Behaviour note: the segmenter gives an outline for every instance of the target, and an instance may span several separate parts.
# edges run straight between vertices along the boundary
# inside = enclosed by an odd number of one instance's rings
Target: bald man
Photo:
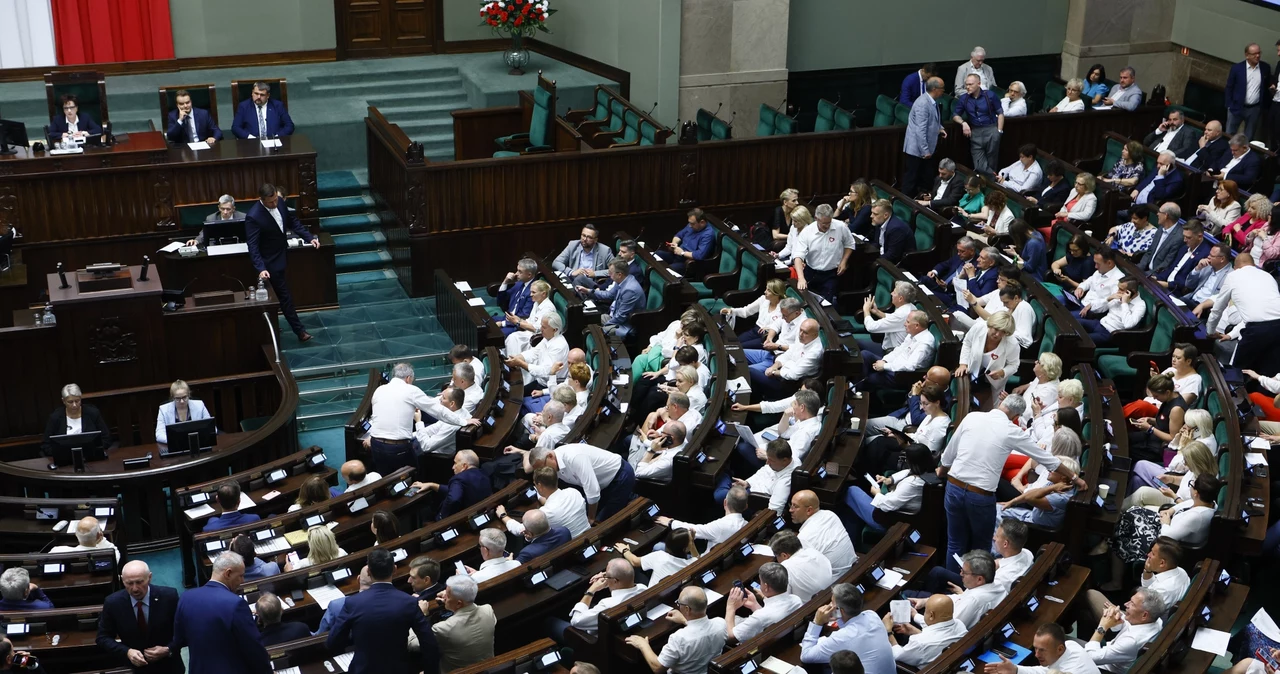
[[[939,657],[944,649],[964,636],[967,631],[967,627],[953,618],[953,602],[949,596],[938,594],[930,597],[926,603],[924,619],[925,627],[921,629],[912,624],[894,624],[891,612],[884,616],[883,623],[892,647],[894,658],[897,662],[919,668]],[[907,644],[903,646],[898,644],[898,635],[907,637]],[[912,620],[918,615],[913,607]]]
[[[226,551],[219,554],[214,561],[210,581],[203,586],[185,591],[178,604],[178,609],[172,622],[173,638],[169,645],[170,657],[178,660],[181,648],[188,648],[192,674],[223,674],[230,672],[249,674],[270,674],[272,670],[270,657],[259,639],[259,631],[248,605],[238,593],[244,574],[243,558],[233,552]],[[155,624],[154,618],[148,624]]]
[[[81,519],[73,530],[79,544],[75,546],[55,546],[49,551],[53,553],[72,552],[109,549],[114,551],[117,563],[119,562],[121,555],[119,549],[110,541],[106,539],[100,523],[96,518],[90,516]]]
[[[111,661],[110,667],[121,666],[133,666],[136,672],[151,674],[181,674],[184,670],[183,663],[176,653],[171,656],[168,646],[173,638],[174,618],[178,602],[177,589],[150,584],[152,575],[147,563],[135,560],[124,565],[120,576],[124,589],[107,596],[100,616],[96,644],[106,653]]]
[[[850,569],[857,560],[857,556],[848,533],[837,515],[833,511],[821,509],[820,501],[812,490],[802,490],[792,496],[790,504],[791,521],[800,525],[798,536],[803,546],[820,552],[830,561],[834,578],[839,578]]]
[[[933,383],[943,388],[947,393],[942,405],[944,409],[950,409],[951,403],[950,387],[952,376],[947,368],[935,365],[929,368],[924,377],[914,384],[906,400],[906,406],[895,411],[886,416],[871,418],[867,424],[867,437],[871,438],[878,437],[887,427],[903,432],[907,426],[917,426],[924,421],[926,414],[921,405],[920,395],[925,384]]]
[[[634,577],[634,568],[625,558],[614,558],[609,561],[605,570],[595,575],[579,602],[570,609],[570,625],[593,635],[598,631],[598,616],[605,610],[622,603],[647,589],[646,584],[636,583]],[[608,589],[608,596],[596,602],[596,595],[602,594]],[[723,643],[723,621],[720,628],[722,645]],[[705,614],[705,594],[702,608]],[[563,623],[552,618],[553,623]],[[557,632],[563,633],[563,628]]]
[[[818,375],[821,369],[823,349],[819,334],[820,326],[816,320],[808,318],[800,323],[797,341],[776,358],[773,364],[762,370],[756,364],[750,367],[751,383],[753,394],[760,400],[771,400],[784,397],[798,389],[802,380],[807,377]]]
[[[344,463],[340,469],[340,473],[343,479],[347,484],[345,491],[346,493],[382,479],[382,475],[377,472],[368,472],[363,461],[357,460],[351,460]]]
[[[666,671],[678,674],[705,672],[711,659],[721,654],[727,637],[724,618],[707,618],[706,613],[708,601],[704,589],[694,586],[686,586],[681,592],[677,607],[666,614],[667,621],[683,626],[670,636],[660,652],[655,654],[647,637],[636,635],[626,637],[626,643],[639,651],[654,674],[661,674]]]

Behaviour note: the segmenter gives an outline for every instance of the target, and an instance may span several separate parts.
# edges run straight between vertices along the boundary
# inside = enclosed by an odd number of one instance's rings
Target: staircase
[[[311,93],[323,96],[366,96],[367,104],[378,108],[388,121],[401,127],[410,139],[423,144],[426,158],[432,161],[448,161],[454,158],[451,111],[467,108],[467,96],[462,77],[456,67],[439,66],[425,69],[391,71],[374,73],[319,76],[311,78]]]
[[[281,316],[279,322],[282,349],[298,383],[300,400],[297,415],[300,432],[341,427],[363,398],[370,368],[380,369],[395,362],[411,362],[417,372],[417,384],[425,390],[434,389],[450,375],[446,352],[454,345],[435,318],[434,298],[410,299],[395,276],[372,200],[360,179],[350,172],[321,173],[318,178],[320,227],[333,236],[337,249],[336,263],[339,309],[304,313],[299,316],[313,339],[305,344],[299,343]]]

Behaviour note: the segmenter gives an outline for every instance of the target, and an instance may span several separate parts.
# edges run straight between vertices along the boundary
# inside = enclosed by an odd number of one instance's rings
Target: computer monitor
[[[190,453],[193,457],[197,456],[200,452],[211,451],[215,444],[216,427],[214,418],[210,417],[204,419],[192,420],[166,425],[166,431],[168,442],[168,451],[164,454],[171,455],[182,453]]]
[[[105,460],[106,455],[101,443],[101,432],[97,431],[82,433],[51,436],[49,440],[53,449],[53,459],[49,468],[53,469],[61,466],[74,465],[76,472],[83,472],[85,461],[92,461]]]
[[[29,145],[29,140],[24,122],[0,119],[0,155],[9,155],[16,154],[16,150],[10,147],[11,144],[26,147]]]
[[[244,217],[237,217],[230,220],[219,220],[203,223],[204,240],[206,245],[212,245],[225,238],[226,243],[238,243],[247,241]]]

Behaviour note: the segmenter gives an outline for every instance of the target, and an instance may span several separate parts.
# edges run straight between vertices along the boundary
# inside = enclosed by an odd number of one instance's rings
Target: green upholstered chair
[[[56,72],[46,74],[44,78],[50,120],[62,114],[62,96],[75,95],[79,114],[86,115],[101,125],[109,125],[109,115],[104,74],[96,71],[80,71],[78,72]]]
[[[1108,137],[1101,167],[1099,171],[1099,176],[1104,176],[1108,174],[1117,162],[1121,161],[1124,143],[1122,141],[1112,137]]]
[[[609,145],[610,148],[638,145],[640,140],[640,119],[639,114],[629,109],[624,112],[624,118],[625,122],[622,136],[618,141]]]
[[[553,117],[554,93],[538,86],[533,93],[534,103],[531,118],[529,132],[525,134],[516,134],[496,139],[498,146],[505,149],[494,153],[494,157],[510,157],[533,152],[548,152],[554,150],[549,142],[549,134],[550,124]]]
[[[738,270],[741,253],[741,249],[736,240],[721,233],[717,238],[720,251],[718,268],[716,274],[724,275],[733,274]],[[702,282],[693,282],[689,284],[696,290],[699,300],[714,298],[714,291]]]
[[[876,102],[875,115],[873,121],[873,127],[884,127],[893,126],[895,122],[895,109],[898,103],[893,99],[883,95],[877,95]]]
[[[565,115],[565,119],[575,124],[579,124],[583,122],[604,122],[610,118],[610,104],[611,96],[605,88],[598,86],[595,92],[595,99],[593,108],[581,110],[569,110]]]
[[[817,108],[817,116],[815,120],[814,131],[819,132],[832,130],[835,126],[835,112],[836,108],[835,104],[825,99],[820,99]]]
[[[854,120],[852,112],[847,111],[838,107],[834,114],[834,128],[842,130],[853,130],[855,126]]]
[[[1182,112],[1183,116],[1203,123],[1206,119],[1207,115],[1205,113],[1193,108],[1181,105],[1170,105],[1165,107],[1164,114],[1166,117],[1170,111],[1176,110]]]
[[[949,94],[945,94],[936,99],[941,111],[941,118],[944,123],[953,116],[954,103],[955,99],[953,95]]]
[[[927,253],[933,250],[935,244],[936,232],[936,223],[925,214],[917,212],[914,221],[914,230],[916,245],[915,253]]]
[[[909,124],[910,110],[910,106],[895,102],[895,126],[906,126]]]
[[[1177,326],[1177,320],[1170,310],[1162,305],[1147,303],[1148,307],[1156,307],[1155,325],[1152,331],[1150,347],[1146,350],[1152,353],[1164,353],[1172,351],[1174,330]],[[1096,358],[1098,369],[1104,376],[1116,382],[1118,390],[1128,390],[1121,388],[1122,382],[1133,385],[1135,377],[1139,376],[1139,370],[1130,366],[1127,354],[1111,353],[1100,355]],[[1144,301],[1150,302],[1148,292],[1143,288]]]
[[[696,123],[699,142],[712,139],[712,121],[714,117],[712,113],[704,109],[699,108],[696,114]]]
[[[652,145],[656,144],[656,139],[657,129],[651,123],[646,120],[641,120],[640,125],[640,140],[639,144],[643,146]]]
[[[1066,88],[1064,83],[1053,80],[1048,80],[1044,87],[1044,99],[1041,111],[1047,112],[1061,101],[1066,95]]]
[[[799,125],[796,119],[780,112],[775,119],[775,135],[790,135],[799,132]]]
[[[738,290],[747,290],[757,287],[761,273],[761,261],[755,256],[738,250],[740,270],[739,275]],[[693,287],[698,291],[700,304],[715,316],[722,308],[730,307],[723,299],[716,297],[712,294],[704,293],[705,288],[704,284],[694,283]],[[726,237],[724,242],[726,247],[722,253],[722,260],[730,245],[737,251],[737,244]]]
[[[610,108],[610,113],[607,126],[599,131],[599,135],[616,135],[623,132],[625,124],[625,116],[626,106],[620,99],[612,99],[609,104]]]
[[[280,101],[288,108],[287,82],[286,78],[256,78],[243,80],[232,80],[231,84],[232,102],[232,111],[236,109],[241,101],[251,99],[253,85],[259,81],[271,86],[270,97]]]
[[[756,133],[757,137],[763,137],[770,136],[775,134],[775,123],[778,112],[768,104],[761,103],[759,113],[759,119]]]
[[[178,91],[186,89],[191,99],[194,107],[206,110],[215,124],[219,124],[216,97],[216,84],[181,85],[175,85],[163,86],[158,88],[159,101],[161,114],[159,127],[163,129],[167,127],[170,110],[176,109],[176,96]]]
[[[711,128],[711,140],[725,140],[732,137],[732,128],[731,124],[725,122],[717,117],[712,119]]]

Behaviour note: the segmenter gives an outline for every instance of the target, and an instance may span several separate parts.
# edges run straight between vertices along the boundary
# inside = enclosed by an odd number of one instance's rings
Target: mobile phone
[[[1160,369],[1155,361],[1149,361],[1150,368],[1158,372]]]
[[[1003,646],[993,646],[991,650],[996,653],[1011,659],[1016,656],[1016,652],[1007,648]]]

